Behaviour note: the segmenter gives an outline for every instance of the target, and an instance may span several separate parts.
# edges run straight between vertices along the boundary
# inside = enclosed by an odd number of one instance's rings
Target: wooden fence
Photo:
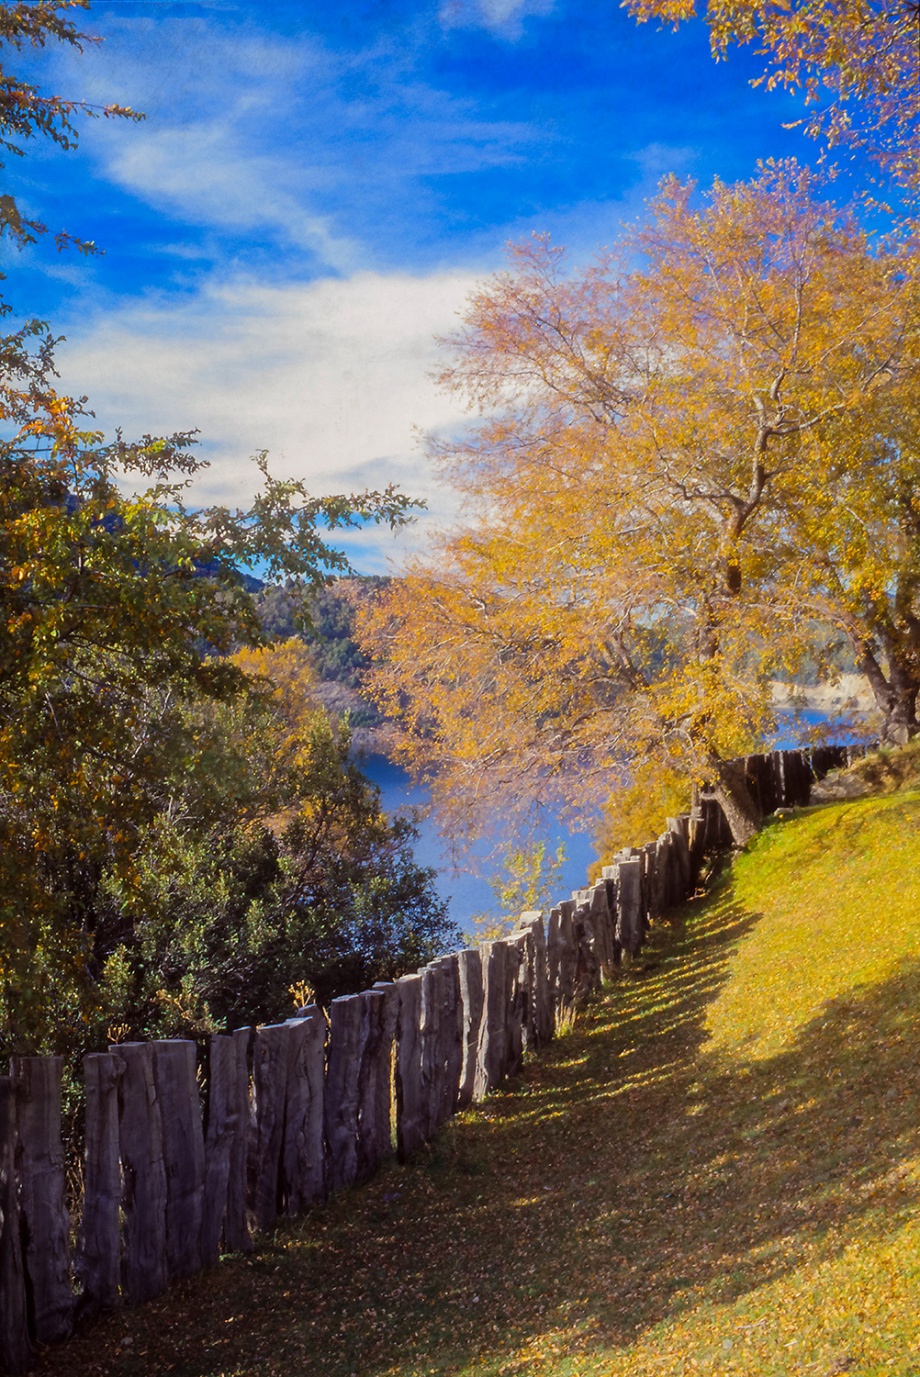
[[[483,1098],[553,1037],[557,1017],[609,980],[625,954],[638,954],[650,922],[693,893],[703,855],[731,840],[721,808],[705,792],[695,812],[671,820],[658,841],[622,852],[597,883],[553,907],[548,916],[526,912],[511,936],[437,959],[416,973],[331,1002],[328,1014],[312,1005],[285,1022],[211,1037],[200,1069],[195,1042],[179,1040],[121,1044],[84,1059],[84,1196],[74,1234],[65,1204],[65,1163],[61,1137],[61,1057],[15,1056],[0,1083],[0,1366],[11,1375],[29,1370],[36,1346],[61,1341],[80,1321],[105,1308],[145,1301],[162,1292],[172,1278],[186,1277],[216,1262],[221,1251],[247,1251],[252,1231],[323,1201],[333,1192],[368,1178],[393,1151],[406,1161],[457,1111]],[[793,751],[747,758],[747,777],[765,810],[808,804],[811,782],[864,749],[829,746],[809,753]]]

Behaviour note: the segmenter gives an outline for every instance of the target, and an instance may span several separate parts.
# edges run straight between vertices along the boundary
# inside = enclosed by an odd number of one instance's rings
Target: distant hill
[[[371,663],[354,638],[355,617],[362,600],[374,594],[390,581],[382,576],[354,576],[339,579],[304,597],[291,585],[264,585],[256,598],[259,613],[266,631],[272,638],[280,640],[299,635],[309,647],[313,664],[320,678],[319,697],[329,711],[340,716],[348,714],[357,748],[385,754],[390,730],[378,708],[361,693],[361,677]]]

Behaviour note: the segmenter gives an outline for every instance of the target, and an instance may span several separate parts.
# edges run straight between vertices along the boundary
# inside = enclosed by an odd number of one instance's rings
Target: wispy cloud
[[[113,24],[104,48],[84,56],[78,70],[69,55],[61,56],[57,84],[64,90],[80,85],[92,101],[128,102],[148,112],[148,122],[130,129],[103,122],[87,129],[83,142],[99,176],[169,217],[231,239],[243,233],[292,255],[307,253],[314,271],[350,272],[412,260],[419,238],[431,238],[442,212],[440,179],[466,177],[522,163],[546,137],[525,119],[486,118],[475,101],[420,78],[412,54],[393,37],[371,41],[362,50],[332,50],[310,35],[279,39],[246,30],[217,29],[205,21]]]
[[[258,478],[248,458],[258,450],[269,449],[276,473],[303,478],[318,491],[341,490],[345,483],[385,483],[398,473],[413,475],[415,495],[437,497],[437,489],[417,450],[416,428],[443,429],[459,423],[461,413],[456,403],[439,392],[429,375],[438,362],[435,335],[452,329],[474,282],[468,274],[448,273],[420,277],[359,273],[352,277],[273,287],[238,280],[211,285],[179,305],[171,300],[141,301],[102,312],[89,324],[75,323],[60,354],[62,381],[71,391],[89,394],[101,426],[135,435],[199,428],[210,467],[198,484],[201,499],[231,503],[247,499]]]
[[[518,39],[523,31],[524,21],[531,16],[544,16],[550,13],[554,6],[554,0],[444,0],[440,12],[441,23],[446,27],[482,27],[504,38],[514,40]]]

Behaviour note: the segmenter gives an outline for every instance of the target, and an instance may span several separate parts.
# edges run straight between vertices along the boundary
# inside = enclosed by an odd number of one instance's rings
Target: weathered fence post
[[[529,933],[528,960],[530,964],[529,982],[532,1005],[533,1046],[536,1050],[551,1041],[554,1033],[554,1013],[550,985],[547,939],[542,912],[533,910],[521,913],[521,927]]]
[[[518,927],[512,936],[514,940],[520,942],[522,954],[522,960],[518,978],[523,1005],[522,1022],[522,1038],[524,1050],[532,1054],[538,1046],[538,1037],[536,1017],[535,939],[529,913],[522,913]]]
[[[61,1129],[61,1087],[63,1056],[14,1056],[11,1062],[11,1075],[16,1095],[21,1218],[25,1242],[24,1260],[35,1338],[40,1343],[55,1343],[67,1337],[72,1329],[74,1297],[70,1271],[69,1218],[65,1204],[65,1173]]]
[[[324,1014],[318,1006],[310,1005],[288,1023],[291,1038],[282,1160],[282,1192],[286,1214],[293,1215],[326,1198],[325,1114],[325,1049],[327,1026]]]
[[[574,979],[576,998],[581,1002],[600,986],[600,962],[598,954],[598,942],[590,906],[590,891],[581,889],[573,895],[572,925],[575,954],[575,975]]]
[[[249,1093],[248,1048],[250,1028],[243,1028],[230,1035],[214,1035],[209,1042],[209,1087],[205,1144],[205,1180],[200,1249],[203,1267],[218,1262],[222,1237],[229,1251],[248,1251],[251,1246],[246,1210],[247,1188],[247,1151],[249,1127]]]
[[[330,1032],[325,1097],[325,1116],[326,1136],[329,1152],[329,1187],[333,1192],[356,1182],[358,1174],[358,1119],[360,1070],[368,1031],[369,1005],[367,992],[333,999],[330,1006]]]
[[[507,945],[502,939],[481,944],[484,990],[484,1003],[474,1088],[474,1099],[480,1101],[501,1082],[507,1061],[507,1028],[508,958]]]
[[[80,1234],[74,1271],[82,1283],[81,1312],[91,1314],[102,1308],[112,1308],[120,1302],[121,1249],[120,1219],[122,1188],[119,1146],[118,1083],[124,1073],[124,1063],[112,1053],[87,1054],[83,1061],[85,1118],[84,1190]]]
[[[367,1030],[358,1077],[358,1115],[356,1180],[365,1180],[371,1176],[390,1152],[390,1122],[392,1050],[398,1006],[398,992],[394,984],[379,982],[366,994],[367,1012]]]
[[[290,1049],[290,1032],[287,1023],[260,1026],[256,1029],[253,1048],[253,1088],[255,1116],[251,1146],[252,1173],[251,1205],[258,1228],[267,1228],[275,1221],[282,1207],[281,1178]]]
[[[624,951],[633,956],[637,955],[642,945],[643,935],[641,908],[641,859],[621,860],[618,864],[618,912],[616,937]]]
[[[122,1289],[127,1301],[134,1304],[153,1298],[165,1288],[167,1281],[166,1240],[166,1213],[167,1191],[160,1109],[156,1093],[152,1045],[142,1043],[123,1043],[110,1049],[124,1064],[124,1073],[118,1083],[119,1115],[119,1145],[123,1171],[123,1232]]]
[[[547,946],[547,982],[549,995],[553,1010],[554,1029],[557,1014],[562,1004],[560,981],[561,951],[560,921],[561,917],[559,906],[554,906],[548,915],[546,940]]]
[[[191,1276],[201,1268],[200,1248],[205,1176],[205,1160],[201,1105],[196,1076],[196,1045],[190,1040],[169,1039],[154,1041],[154,1072],[163,1133],[163,1153],[167,1187],[166,1220],[166,1256],[170,1275],[177,1278]]]
[[[675,902],[683,902],[689,895],[692,878],[690,854],[683,819],[679,818],[667,818],[667,826],[672,838],[672,854],[676,858],[680,881],[680,898]]]
[[[422,978],[419,973],[402,977],[396,982],[399,990],[399,1003],[397,1019],[396,1078],[397,1119],[397,1148],[400,1161],[406,1161],[425,1141],[421,1053],[421,996]]]
[[[463,1057],[458,1092],[458,1107],[463,1108],[469,1105],[473,1099],[480,1029],[482,1019],[484,994],[483,985],[482,957],[479,949],[465,949],[458,954],[458,967],[461,995],[462,1018]]]
[[[559,913],[558,939],[559,945],[559,972],[558,977],[560,1005],[568,1007],[573,1003],[576,992],[577,957],[573,917],[576,904],[570,900],[564,900],[558,905]]]
[[[27,1371],[32,1362],[32,1349],[29,1337],[24,1265],[22,1249],[19,1208],[19,1195],[15,1164],[17,1144],[16,1101],[11,1076],[0,1076],[0,1366],[13,1377]]]
[[[506,1017],[505,1058],[501,1079],[517,1074],[523,1062],[523,1027],[526,1010],[526,992],[522,978],[526,956],[525,946],[526,937],[523,933],[506,939],[506,992],[505,1001]]]

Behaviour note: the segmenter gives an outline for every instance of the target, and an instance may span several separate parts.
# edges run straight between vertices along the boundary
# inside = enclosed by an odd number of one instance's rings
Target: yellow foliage
[[[667,818],[676,816],[690,808],[692,791],[686,777],[656,759],[637,763],[633,768],[633,778],[629,783],[613,791],[603,809],[601,822],[595,834],[595,846],[599,858],[592,870],[598,876],[603,866],[610,863],[617,852],[625,847],[639,846],[658,837],[665,828]]]
[[[749,749],[774,729],[767,679],[822,618],[863,649],[874,633],[859,582],[890,589],[893,553],[904,547],[913,570],[916,543],[893,541],[890,486],[904,476],[917,426],[917,295],[911,259],[872,246],[850,215],[823,199],[820,178],[793,163],[770,164],[750,184],[716,184],[700,207],[693,186],[670,178],[623,249],[577,274],[566,274],[561,251],[542,238],[513,250],[512,269],[485,283],[474,297],[441,382],[483,414],[466,438],[432,447],[444,472],[465,497],[467,521],[407,568],[364,616],[361,633],[377,660],[372,687],[387,711],[402,716],[406,762],[430,778],[436,801],[455,826],[488,826],[493,810],[561,799],[576,810],[601,795],[638,759],[726,791],[720,763]],[[896,425],[904,436],[896,446],[884,439]]]
[[[764,72],[752,84],[803,91],[810,109],[802,123],[809,134],[825,138],[829,144],[864,146],[880,164],[885,176],[916,193],[918,183],[920,146],[917,134],[920,111],[917,10],[911,5],[870,4],[865,0],[843,0],[830,6],[805,0],[757,0],[722,0],[702,7],[714,56],[723,57],[732,43],[757,45],[755,50],[764,60]],[[626,7],[641,23],[655,17],[675,25],[699,13],[694,0],[626,0]]]
[[[301,729],[320,706],[315,691],[318,678],[305,643],[299,638],[295,637],[268,647],[244,647],[229,658],[252,679],[258,680],[269,693],[273,704],[292,730]]]

